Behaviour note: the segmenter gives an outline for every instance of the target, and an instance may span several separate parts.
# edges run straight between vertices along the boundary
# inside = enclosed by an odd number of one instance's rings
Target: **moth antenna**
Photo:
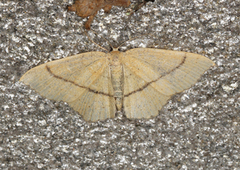
[[[100,35],[99,36],[105,40],[107,42],[108,42],[111,48],[114,49],[114,48],[108,40]],[[92,32],[98,35],[97,32],[93,31],[94,30],[91,30]]]
[[[85,32],[85,33],[89,40],[93,43],[98,46],[102,49],[108,52],[110,51],[108,50],[95,42],[90,38],[86,31]],[[113,48],[109,41],[100,35],[99,36],[109,43],[110,46],[113,50]],[[98,35],[95,31],[91,30],[94,34]]]
[[[120,47],[127,42],[130,41],[140,38],[143,36],[149,35],[150,36],[154,34],[156,32],[153,32],[149,34],[147,33],[148,34],[143,34],[143,35],[132,38],[131,38],[128,40],[124,42],[120,45],[119,44],[118,49]]]

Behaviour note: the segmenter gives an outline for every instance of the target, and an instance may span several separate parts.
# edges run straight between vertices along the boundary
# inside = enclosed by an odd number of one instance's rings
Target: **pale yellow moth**
[[[144,118],[150,118],[158,115],[159,110],[164,106],[171,97],[173,95],[189,88],[196,83],[200,76],[214,64],[214,62],[203,56],[196,54],[184,52],[147,48],[135,48],[125,52],[121,52],[115,49],[111,53],[97,52],[89,52],[76,55],[62,59],[46,63],[36,67],[30,70],[22,76],[20,80],[34,89],[40,94],[45,97],[52,100],[66,102],[75,110],[87,121],[97,121],[115,117],[116,111],[124,111],[127,118],[133,119]]]

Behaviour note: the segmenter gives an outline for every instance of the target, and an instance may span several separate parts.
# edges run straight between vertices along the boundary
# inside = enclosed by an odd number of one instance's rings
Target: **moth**
[[[72,6],[68,6],[68,11],[75,11],[77,15],[84,18],[89,17],[86,23],[85,22],[85,27],[88,31],[90,29],[91,25],[92,22],[95,16],[100,9],[104,9],[104,11],[108,13],[111,10],[112,6],[128,7],[130,4],[131,3],[130,0],[75,0],[75,2]]]
[[[31,69],[22,76],[20,80],[24,83],[37,91],[41,95],[49,99],[57,101],[62,101],[66,102],[75,110],[87,121],[93,121],[104,120],[110,118],[114,118],[117,111],[124,111],[127,118],[131,119],[150,118],[156,116],[161,109],[173,95],[189,88],[194,85],[204,72],[214,65],[214,62],[204,56],[192,53],[176,51],[148,48],[139,48],[131,49],[125,52],[121,52],[114,48],[112,52],[107,53],[101,52],[87,52],[43,64]]]

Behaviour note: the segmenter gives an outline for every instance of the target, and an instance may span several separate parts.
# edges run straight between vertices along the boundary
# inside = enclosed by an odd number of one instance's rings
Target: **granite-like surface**
[[[84,33],[83,27],[86,20],[71,12],[67,12],[66,6],[74,2],[70,0],[2,0],[0,4],[0,160],[0,169],[93,169],[223,169],[240,169],[240,53],[240,0],[166,0],[151,2],[128,18],[129,9],[134,7],[138,0],[132,0],[130,8],[122,8],[114,7],[109,14],[99,11],[92,24],[92,28],[99,36],[89,33],[95,42],[110,50],[109,45],[101,36],[109,40],[114,47],[131,38],[139,36],[139,39],[133,40],[123,45],[122,51],[138,47],[147,47],[191,52],[201,54],[213,60],[217,65],[207,71],[193,87],[173,97],[169,102],[159,113],[158,117],[148,120],[129,120],[122,114],[117,115],[116,118],[101,122],[89,123],[85,122],[77,112],[72,109],[64,102],[54,102],[40,96],[33,90],[18,81],[26,71],[40,64],[83,52],[94,51],[101,51],[101,49],[90,41]]]

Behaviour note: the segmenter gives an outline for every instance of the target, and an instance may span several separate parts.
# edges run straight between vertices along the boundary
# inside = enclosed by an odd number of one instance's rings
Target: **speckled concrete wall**
[[[236,169],[240,168],[240,94],[239,90],[240,76],[240,19],[239,0],[166,0],[151,2],[136,12],[131,17],[127,15],[136,4],[138,0],[131,0],[132,3],[129,8],[122,8],[114,7],[108,15],[101,10],[94,19],[91,29],[97,32],[98,36],[90,31],[89,36],[97,43],[110,50],[109,44],[101,36],[109,40],[115,48],[127,40],[138,36],[138,39],[127,42],[119,49],[123,51],[138,47],[143,47],[183,51],[201,54],[213,60],[217,65],[207,71],[193,87],[173,97],[156,118],[145,120],[128,120],[122,112],[114,118],[102,122],[90,123],[85,122],[80,115],[63,102],[54,102],[42,97],[28,87],[18,81],[27,70],[43,63],[83,52],[98,51],[103,51],[88,39],[83,28],[86,20],[71,12],[67,12],[66,6],[72,4],[72,0],[2,0],[0,4],[0,115],[0,169]]]

